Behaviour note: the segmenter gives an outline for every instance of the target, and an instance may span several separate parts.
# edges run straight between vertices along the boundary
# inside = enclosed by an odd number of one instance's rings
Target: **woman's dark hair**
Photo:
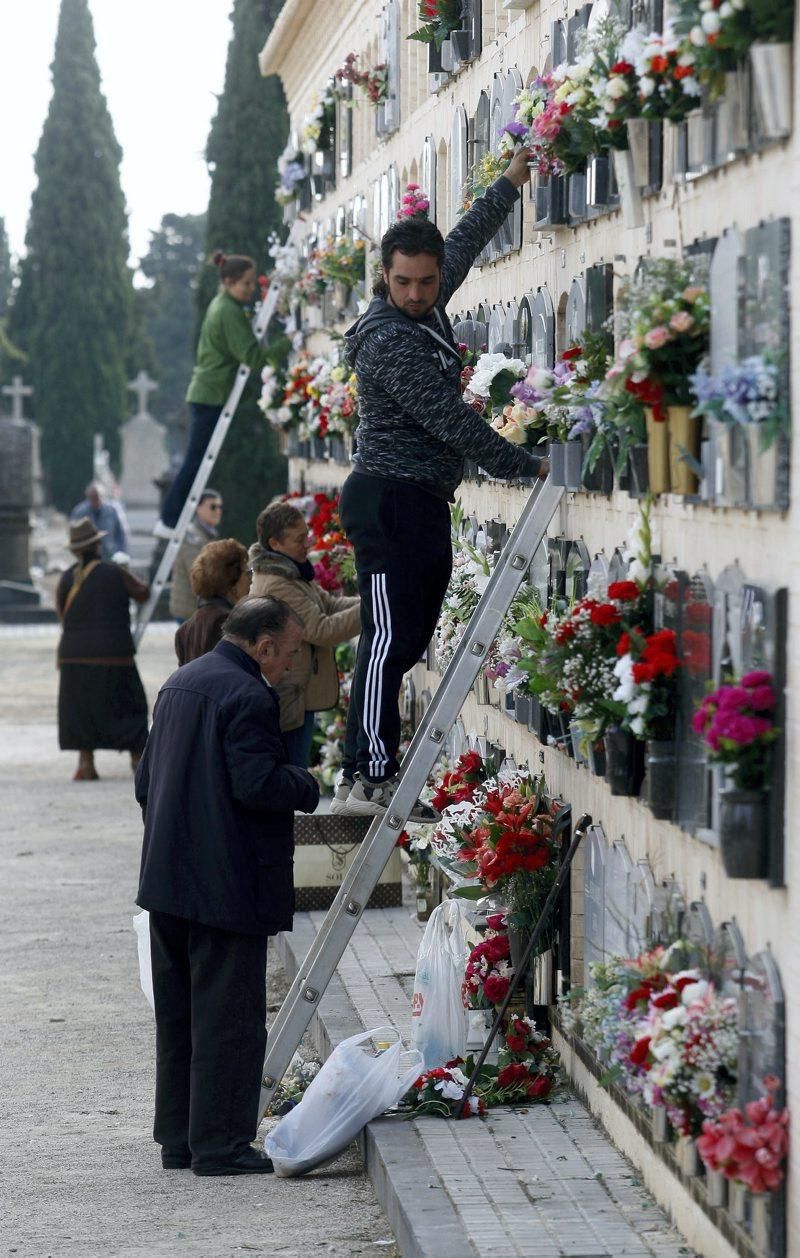
[[[233,609],[223,625],[222,632],[224,637],[239,637],[252,646],[264,635],[278,636],[284,632],[291,620],[302,627],[303,621],[288,604],[281,600],[269,597],[244,599]]]
[[[208,543],[198,554],[192,564],[189,575],[193,592],[197,598],[209,598],[226,595],[236,584],[247,567],[248,557],[246,548],[234,539],[225,539]]]
[[[228,280],[235,282],[241,278],[248,270],[255,269],[255,260],[247,255],[226,255],[222,250],[218,250],[213,253],[211,261],[217,267],[219,275],[221,281]]]
[[[287,531],[302,521],[305,526],[305,518],[300,510],[289,503],[283,502],[277,502],[269,505],[261,511],[256,522],[256,530],[258,540],[264,550],[270,550],[269,542],[273,539],[280,541]]]
[[[417,218],[401,219],[392,225],[382,237],[380,246],[382,267],[387,271],[391,270],[393,256],[396,250],[408,256],[416,256],[423,253],[431,255],[436,261],[438,268],[442,267],[445,255],[444,237],[434,223],[427,219]],[[386,296],[386,286],[382,274],[373,287],[373,292],[379,296]]]

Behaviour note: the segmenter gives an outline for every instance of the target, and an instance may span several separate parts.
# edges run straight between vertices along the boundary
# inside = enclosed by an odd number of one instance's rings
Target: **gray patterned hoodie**
[[[410,481],[439,496],[452,501],[463,474],[463,459],[475,460],[493,476],[504,479],[536,476],[541,459],[502,439],[460,396],[461,360],[444,307],[463,282],[476,257],[497,232],[519,194],[507,178],[500,177],[447,235],[440,293],[436,307],[425,320],[413,320],[380,297],[374,298],[367,310],[345,335],[347,361],[357,374],[359,421],[353,465],[357,471],[388,479]]]

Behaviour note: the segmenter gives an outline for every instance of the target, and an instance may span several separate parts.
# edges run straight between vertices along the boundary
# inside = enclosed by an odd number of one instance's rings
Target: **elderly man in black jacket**
[[[302,641],[303,624],[286,603],[265,597],[241,602],[225,621],[223,640],[209,653],[177,670],[163,685],[155,705],[153,725],[136,777],[136,797],[142,808],[145,830],[137,904],[149,910],[156,1023],[156,1109],[154,1131],[165,1168],[191,1167],[197,1175],[225,1175],[272,1171],[270,1159],[250,1145],[257,1131],[257,1109],[266,1040],[266,956],[268,936],[291,929],[294,904],[292,871],[294,811],[314,812],[319,798],[318,786],[306,770],[289,765],[279,726],[279,704],[273,687],[287,671]]]

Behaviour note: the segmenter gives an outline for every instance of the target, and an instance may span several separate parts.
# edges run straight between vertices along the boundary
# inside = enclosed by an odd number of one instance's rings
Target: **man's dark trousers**
[[[257,1112],[266,1042],[266,937],[228,932],[160,912],[150,912],[150,934],[156,1021],[156,1095],[154,1137],[168,1155],[191,1157],[192,1168],[211,1166],[236,1156],[257,1135]]]
[[[367,781],[381,782],[397,773],[400,730],[398,696],[404,673],[418,663],[433,635],[452,569],[452,550],[448,502],[410,481],[390,480],[353,471],[342,488],[339,507],[341,522],[354,549],[361,606],[361,633],[352,684],[343,767],[346,773],[355,767]]]

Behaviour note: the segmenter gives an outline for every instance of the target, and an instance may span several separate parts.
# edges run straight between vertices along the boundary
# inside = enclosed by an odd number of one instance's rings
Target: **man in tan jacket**
[[[301,512],[289,503],[275,503],[263,510],[257,520],[258,541],[250,549],[249,555],[252,578],[250,596],[277,598],[285,602],[301,617],[304,625],[303,642],[291,668],[278,685],[281,730],[289,753],[289,762],[304,768],[308,766],[316,712],[328,710],[337,704],[339,691],[334,647],[358,635],[360,628],[360,598],[333,594],[323,589],[314,578],[313,567],[308,559],[310,542],[307,523]]]

